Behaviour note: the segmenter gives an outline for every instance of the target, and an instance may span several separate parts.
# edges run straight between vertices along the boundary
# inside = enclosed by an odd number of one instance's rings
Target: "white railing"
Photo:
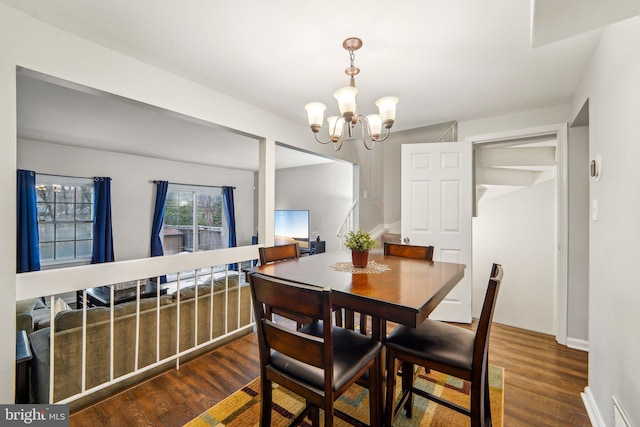
[[[49,380],[48,403],[68,403],[169,362],[175,362],[176,370],[183,356],[254,327],[250,296],[243,269],[249,268],[258,256],[258,245],[235,248],[58,269],[18,274],[16,278],[16,300],[45,297],[50,301],[50,307],[54,308],[56,296],[70,292],[82,294],[82,306],[67,314],[75,316],[81,312],[81,323],[74,331],[81,327],[81,355],[65,354],[65,348],[60,344],[56,348],[56,339],[70,342],[68,325],[62,319],[60,327],[56,326],[56,316],[52,308],[49,323]],[[62,363],[60,371],[80,369],[80,386],[77,390],[61,392],[55,390],[56,381],[62,381],[56,374],[56,363]],[[87,385],[87,377],[95,372],[87,372],[89,354],[93,357],[104,358],[104,363],[108,368],[108,380]],[[87,307],[87,289],[104,286],[109,287],[110,303],[106,308],[95,309]],[[132,281],[136,284],[135,298],[126,309],[121,305],[114,305],[114,293],[119,284]],[[155,286],[156,294],[148,298],[141,298],[140,284],[166,275],[176,282]],[[133,352],[132,368],[118,374],[114,373],[114,360],[126,353],[129,357]],[[154,358],[149,352],[141,353],[143,329],[146,346],[155,339],[155,361],[138,367],[139,358]],[[131,348],[117,348],[114,337],[118,336],[120,341],[131,332],[129,322],[135,322]],[[175,349],[161,354],[160,344],[175,340]],[[108,347],[106,354],[96,355],[95,341]],[[228,264],[238,264],[237,272],[228,269]],[[66,366],[65,361],[76,360],[73,367]],[[207,321],[206,331],[197,331]],[[213,321],[221,316],[223,321]],[[187,311],[181,316],[181,308]],[[181,329],[181,321],[187,324]],[[109,311],[108,317],[103,313]]]
[[[353,231],[356,223],[356,219],[355,208],[358,202],[357,198],[352,204],[347,213],[343,221],[338,229],[336,234],[340,241],[340,246],[339,246],[341,250],[345,249],[343,237],[351,231]]]

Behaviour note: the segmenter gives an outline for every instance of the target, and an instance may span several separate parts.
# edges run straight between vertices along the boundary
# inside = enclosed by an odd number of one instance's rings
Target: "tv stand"
[[[309,242],[309,247],[308,249],[309,255],[319,254],[320,253],[324,253],[325,251],[325,241],[323,241],[313,240]]]

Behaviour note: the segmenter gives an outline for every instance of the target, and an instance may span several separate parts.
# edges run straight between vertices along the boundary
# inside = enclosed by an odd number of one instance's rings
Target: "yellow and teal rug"
[[[224,427],[246,427],[259,425],[260,411],[260,379],[258,378],[200,415],[185,425],[189,427],[213,426]],[[452,427],[469,425],[469,418],[456,412],[417,396],[414,399],[414,414],[412,419],[407,419],[402,411],[393,426],[407,426]],[[421,369],[415,381],[417,386],[429,392],[468,407],[470,386],[468,382],[433,371],[427,374]],[[274,383],[271,426],[288,426],[292,419],[304,409],[304,399],[284,388]],[[354,385],[342,395],[336,404],[337,408],[369,424],[368,391],[360,386]],[[502,426],[503,414],[503,403],[504,369],[490,365],[489,375],[491,407],[494,426]],[[348,426],[342,420],[336,419],[335,426]],[[310,423],[306,422],[301,425],[310,427]]]

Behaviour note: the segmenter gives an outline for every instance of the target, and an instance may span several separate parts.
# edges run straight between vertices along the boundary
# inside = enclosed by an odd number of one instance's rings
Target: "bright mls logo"
[[[28,425],[54,427],[65,427],[69,426],[69,409],[68,405],[0,405],[0,425],[5,426],[23,426]]]

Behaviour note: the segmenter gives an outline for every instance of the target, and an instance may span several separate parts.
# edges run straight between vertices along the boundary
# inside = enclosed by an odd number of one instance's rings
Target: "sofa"
[[[251,323],[251,299],[248,284],[242,283],[238,287],[238,274],[229,276],[229,289],[225,291],[225,277],[214,279],[213,289],[211,293],[211,280],[198,285],[197,313],[198,317],[196,338],[195,303],[195,287],[191,285],[180,290],[179,339],[179,352],[185,351],[210,340],[211,298],[213,294],[213,339],[225,334],[225,296],[228,295],[227,327],[229,333]],[[58,402],[82,392],[82,357],[83,315],[82,310],[67,310],[56,313],[54,342],[55,352],[53,403]],[[176,292],[160,296],[159,335],[159,355],[157,349],[157,298],[140,299],[139,347],[137,366],[140,369],[176,354],[177,297]],[[86,391],[110,381],[110,365],[109,361],[111,334],[110,307],[93,307],[86,310]],[[136,319],[136,300],[114,306],[113,339],[114,350],[113,371],[114,380],[135,370]],[[50,348],[50,326],[29,334],[33,357],[32,362],[31,391],[33,403],[49,403]],[[151,369],[135,375],[136,382],[154,375],[158,370]],[[238,320],[238,294],[240,294],[240,315]],[[109,386],[111,392],[117,390],[118,386]],[[121,389],[131,382],[122,381]],[[175,365],[173,358],[166,366]],[[208,349],[220,344],[212,344]]]
[[[40,298],[33,298],[33,299],[17,301],[16,306],[16,331],[24,330],[28,334],[39,328],[39,326],[50,319],[50,310]]]

